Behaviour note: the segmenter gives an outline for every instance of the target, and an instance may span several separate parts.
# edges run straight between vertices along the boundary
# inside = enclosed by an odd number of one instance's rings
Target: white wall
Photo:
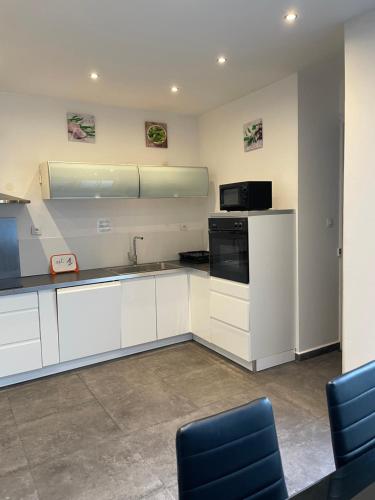
[[[340,148],[340,115],[344,68],[343,55],[337,57],[301,71],[298,75],[298,217],[298,255],[299,307],[299,334],[297,338],[297,352],[303,352],[337,342],[339,334],[339,260],[336,255],[339,242]],[[332,220],[332,227],[327,227],[327,218]]]
[[[375,146],[374,142],[375,76],[374,56],[375,51],[375,12],[353,20],[346,25],[345,30],[346,95],[345,116],[345,162],[344,185],[344,269],[343,334],[343,362],[345,371],[352,369],[375,358],[375,319],[374,308],[375,274],[375,218],[374,197],[375,175]]]
[[[38,166],[42,161],[51,160],[127,163],[186,165],[199,165],[199,147],[197,118],[191,116],[103,106],[81,102],[74,102],[51,98],[0,93],[0,191],[31,198],[31,205],[18,207],[0,206],[0,217],[17,216],[20,240],[21,263],[23,275],[48,272],[48,259],[51,254],[67,251],[77,252],[80,268],[124,264],[129,246],[129,238],[134,234],[142,234],[146,237],[139,245],[140,261],[176,258],[178,251],[199,249],[203,246],[205,222],[207,215],[207,200],[197,199],[145,200],[106,200],[42,201],[38,179]],[[97,133],[96,145],[68,142],[66,128],[66,111],[88,112],[96,115]],[[158,120],[168,122],[169,149],[146,148],[144,140],[144,120]],[[112,234],[97,234],[96,225],[98,216],[112,219],[113,229]],[[42,228],[42,238],[31,236],[30,229],[32,223]],[[188,231],[179,231],[182,223],[187,225]]]
[[[209,167],[211,184],[209,208],[211,212],[219,210],[218,188],[220,184],[246,180],[273,180],[273,208],[297,208],[298,162],[298,126],[297,75],[293,75],[270,86],[220,107],[201,116],[199,121],[200,131],[201,163]],[[244,153],[243,124],[259,118],[263,118],[264,136],[264,148]]]

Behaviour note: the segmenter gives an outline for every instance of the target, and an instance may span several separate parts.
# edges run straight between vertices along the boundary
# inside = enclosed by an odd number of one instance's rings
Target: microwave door
[[[239,206],[241,201],[240,198],[239,191],[238,187],[234,188],[227,188],[222,191],[222,203],[224,207],[237,207]]]

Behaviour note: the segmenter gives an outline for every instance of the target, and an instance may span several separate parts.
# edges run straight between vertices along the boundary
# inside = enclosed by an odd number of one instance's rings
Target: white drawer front
[[[36,292],[29,293],[25,293],[14,295],[9,295],[0,297],[0,313],[8,312],[26,309],[31,309],[38,308],[38,298]]]
[[[40,340],[34,340],[15,344],[11,344],[0,347],[0,377],[8,376],[37,369],[42,368],[41,351],[41,347]]]
[[[211,277],[210,280],[210,290],[213,291],[246,300],[249,300],[250,296],[250,288],[249,284],[244,284],[227,280]]]
[[[249,302],[239,299],[211,291],[210,296],[210,317],[219,320],[246,331],[250,331],[250,309]]]
[[[251,361],[250,340],[250,334],[214,319],[210,319],[211,339],[212,343],[221,348],[247,361]]]
[[[22,310],[5,313],[0,314],[0,345],[2,345],[40,338],[39,317],[38,309],[25,309],[27,310]]]

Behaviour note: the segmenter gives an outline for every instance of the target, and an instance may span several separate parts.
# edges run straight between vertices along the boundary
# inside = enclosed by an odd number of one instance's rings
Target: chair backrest
[[[181,500],[216,499],[231,500],[253,498],[260,500],[280,500],[288,497],[278,444],[272,406],[266,397],[242,406],[183,426],[177,432],[176,440],[179,496]]]
[[[344,465],[375,446],[375,360],[361,367],[336,378],[329,382],[326,387],[328,407],[331,427],[332,444],[337,468]]]

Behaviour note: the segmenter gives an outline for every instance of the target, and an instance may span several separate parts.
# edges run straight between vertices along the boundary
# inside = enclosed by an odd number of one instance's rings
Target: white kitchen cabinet
[[[250,340],[250,333],[242,330],[220,321],[211,318],[210,327],[211,325],[211,338],[213,344],[223,349],[248,362],[251,361]]]
[[[0,377],[7,376],[40,368],[42,367],[38,301],[37,293],[26,293],[24,294],[12,295],[0,297]]]
[[[58,320],[60,353],[60,361],[62,362],[119,349],[121,345],[121,284],[117,282],[106,283],[57,289]]]
[[[56,290],[52,289],[53,290],[44,290],[38,292],[39,304],[39,309],[40,331],[42,351],[42,362],[43,366],[48,366],[58,364],[60,360],[59,353],[58,323],[57,312]]]
[[[200,275],[192,273],[190,276],[190,304],[191,326],[192,333],[205,340],[211,343],[209,308],[210,284],[210,280],[209,275]]]
[[[189,297],[188,276],[184,273],[161,276],[156,276],[156,292],[157,314],[157,335],[158,339],[162,339],[190,332],[189,331]]]
[[[211,291],[210,296],[210,317],[246,331],[250,331],[250,306],[249,302],[238,298]]]
[[[156,291],[155,276],[142,278],[126,280],[122,283],[122,320],[121,347],[129,347],[157,340],[156,323]]]

